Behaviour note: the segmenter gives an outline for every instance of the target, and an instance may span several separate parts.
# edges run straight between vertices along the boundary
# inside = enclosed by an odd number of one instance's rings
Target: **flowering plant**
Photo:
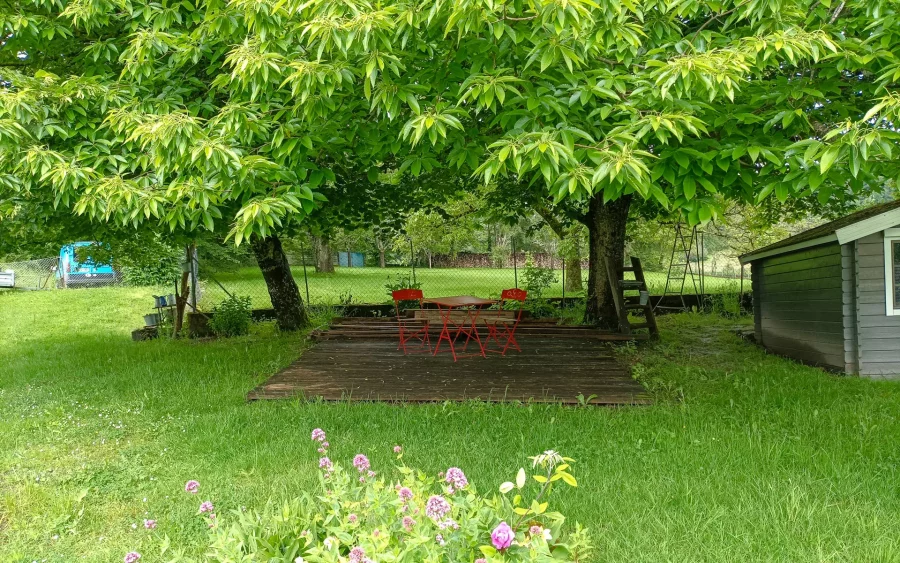
[[[404,465],[401,446],[393,447],[398,459],[390,479],[363,454],[357,454],[348,465],[329,458],[325,433],[317,428],[312,435],[321,456],[317,464],[322,489],[316,494],[308,493],[280,504],[270,502],[260,511],[237,511],[220,517],[212,527],[213,538],[208,559],[222,563],[257,561],[289,563],[403,563],[440,562],[491,563],[585,561],[591,547],[586,530],[577,524],[566,528],[562,514],[548,511],[548,498],[555,484],[578,485],[569,470],[572,460],[550,451],[533,458],[537,493],[528,504],[524,499],[530,488],[525,469],[520,469],[515,481],[503,484],[498,492],[481,496],[459,467],[452,467],[434,477]]]

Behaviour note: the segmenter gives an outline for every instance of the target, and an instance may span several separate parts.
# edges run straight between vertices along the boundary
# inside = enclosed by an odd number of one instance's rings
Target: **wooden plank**
[[[771,344],[765,343],[765,347],[769,350],[779,355],[794,359],[817,366],[823,366],[843,371],[845,366],[843,354],[825,354],[820,351],[807,348],[799,348],[795,346],[782,345],[781,343]]]
[[[763,299],[769,302],[815,302],[828,301],[840,303],[843,295],[843,291],[841,287],[836,288],[798,291],[782,291],[763,293]]]
[[[775,282],[794,281],[811,280],[827,278],[832,278],[839,279],[842,274],[842,269],[839,263],[834,265],[814,268],[793,272],[789,272],[770,274],[763,273],[764,280],[770,283]]]
[[[862,362],[859,369],[859,375],[866,377],[888,377],[891,379],[896,379],[900,374],[900,367],[897,363],[891,362],[884,363],[880,362]]]
[[[309,349],[293,364],[248,394],[250,400],[316,396],[328,400],[438,401],[479,398],[490,401],[504,400],[577,403],[577,394],[596,395],[595,404],[645,404],[650,401],[642,386],[631,378],[628,369],[617,362],[606,345],[589,339],[561,341],[555,338],[541,339],[521,337],[523,352],[462,359],[454,364],[449,354],[405,356],[396,350],[395,341],[379,340],[325,341]]]
[[[881,268],[884,272],[885,262],[884,251],[882,245],[881,251],[877,255],[869,254],[860,255],[857,258],[860,268]]]
[[[760,279],[760,288],[764,289],[768,292],[774,292],[783,290],[790,291],[812,290],[838,288],[842,287],[842,280],[835,277],[833,278],[820,278],[805,280],[793,280],[777,282],[771,282],[765,278]]]
[[[763,267],[763,271],[764,275],[772,275],[781,273],[785,273],[805,271],[816,268],[827,267],[843,264],[838,246],[835,251],[829,255],[803,259],[787,263],[771,264],[764,262]]]
[[[840,247],[835,240],[834,242],[798,250],[759,260],[763,267],[770,265],[786,264],[804,260],[837,254],[840,252]]]

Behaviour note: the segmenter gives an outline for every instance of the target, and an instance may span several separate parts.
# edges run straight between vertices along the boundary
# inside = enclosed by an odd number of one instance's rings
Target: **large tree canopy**
[[[423,0],[419,2],[340,0],[223,0],[138,3],[102,0],[36,0],[3,19],[7,40],[2,50],[6,89],[0,100],[0,199],[8,208],[26,201],[66,207],[97,220],[133,223],[148,221],[183,229],[208,228],[224,221],[235,240],[267,236],[312,211],[323,184],[362,172],[375,184],[384,172],[416,175],[435,170],[478,177],[488,184],[501,175],[544,191],[553,201],[580,200],[591,236],[590,314],[606,314],[611,304],[599,264],[604,259],[621,260],[624,223],[631,198],[653,199],[699,223],[714,217],[723,197],[755,203],[773,194],[780,199],[817,192],[823,200],[850,187],[859,190],[891,170],[898,97],[900,34],[895,28],[898,2],[766,1]]]

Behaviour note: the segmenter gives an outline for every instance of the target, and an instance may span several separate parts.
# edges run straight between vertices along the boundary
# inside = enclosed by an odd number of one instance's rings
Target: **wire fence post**
[[[415,261],[414,254],[414,250],[413,243],[411,237],[408,237],[410,249],[410,261],[411,267],[412,283],[416,285]]]
[[[513,257],[514,275],[514,285],[518,290],[517,267],[517,256],[515,240],[513,237],[512,244]]]
[[[198,280],[199,258],[197,248],[195,243],[192,243],[190,247],[191,258],[190,269],[190,279],[191,283],[190,300],[190,304],[193,311],[197,311],[198,294],[199,292]]]
[[[306,300],[306,304],[309,305],[310,303],[310,298],[307,271],[306,260],[307,262],[306,248],[301,239],[301,259],[303,266],[303,273],[304,279]]]
[[[566,264],[565,257],[561,255],[562,284],[562,299],[561,306],[565,308],[565,300],[566,278]]]

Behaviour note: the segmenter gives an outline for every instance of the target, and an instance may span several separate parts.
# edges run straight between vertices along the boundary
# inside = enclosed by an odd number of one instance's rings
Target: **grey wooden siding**
[[[858,343],[858,374],[868,376],[892,376],[900,374],[900,316],[887,316],[886,307],[884,256],[884,238],[882,232],[857,240],[855,244],[857,289],[855,306],[857,318],[856,336]]]
[[[842,248],[835,242],[753,262],[752,276],[755,320],[758,341],[773,352],[809,363],[843,371],[847,370],[847,353],[844,335],[844,316],[853,314],[853,306],[843,304],[845,291]]]
[[[857,374],[859,368],[858,355],[857,302],[857,272],[856,249],[855,243],[841,245],[842,271],[843,319],[845,374]]]

